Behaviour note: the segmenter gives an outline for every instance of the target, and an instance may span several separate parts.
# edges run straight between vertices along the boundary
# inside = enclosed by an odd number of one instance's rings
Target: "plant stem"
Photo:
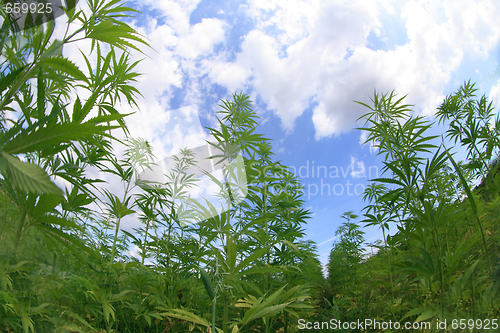
[[[216,333],[215,326],[216,309],[216,296],[213,300],[212,305],[212,333]]]
[[[15,251],[17,253],[23,228],[24,228],[25,221],[26,217],[26,212],[27,211],[23,210],[21,212],[21,217],[19,223],[19,225],[16,236]]]
[[[114,236],[112,248],[111,255],[110,263],[113,263],[115,254],[116,243],[117,237],[119,230],[121,219],[122,218],[118,218],[117,222],[116,223],[115,233]]]
[[[148,217],[147,221],[146,226],[144,239],[142,252],[141,259],[141,265],[144,266],[144,264],[146,253],[146,245],[149,228],[150,220]]]
[[[229,332],[228,327],[228,298],[226,294],[224,296],[223,319],[223,331],[224,333],[228,333]]]

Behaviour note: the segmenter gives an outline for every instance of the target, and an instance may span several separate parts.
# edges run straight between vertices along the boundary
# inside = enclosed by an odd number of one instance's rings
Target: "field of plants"
[[[408,105],[391,93],[372,97],[373,105],[366,105],[370,111],[363,117],[369,134],[367,142],[374,141],[384,159],[384,177],[374,179],[363,195],[367,204],[360,218],[351,211],[343,215],[345,222],[337,232],[340,238],[330,253],[328,282],[324,297],[330,315],[345,321],[367,318],[396,322],[413,321],[434,323],[430,332],[444,331],[436,327],[437,320],[447,322],[447,332],[497,332],[500,313],[500,267],[499,263],[500,179],[498,152],[500,145],[500,121],[486,97],[477,98],[474,85],[466,81],[457,92],[446,97],[436,113],[437,121],[449,128],[440,136],[427,134],[434,122],[418,116],[413,116]],[[380,227],[384,238],[373,246],[379,249],[376,255],[367,256],[362,247],[364,240],[362,228],[357,223]],[[454,151],[466,151],[466,161],[455,161]],[[398,228],[392,235],[388,233],[390,226]]]
[[[150,46],[123,19],[136,12],[116,0],[88,0],[91,14],[67,7],[68,28],[63,38],[55,38],[54,21],[19,32],[4,12],[0,36],[0,332],[300,332],[299,319],[312,324],[310,332],[325,332],[333,320],[344,322],[371,319],[389,322],[433,322],[447,320],[449,332],[496,331],[500,314],[500,228],[500,177],[498,155],[500,144],[500,121],[488,99],[476,96],[474,84],[467,82],[455,93],[447,97],[436,113],[437,122],[447,129],[442,135],[431,135],[432,120],[412,114],[411,107],[393,93],[375,94],[365,116],[360,119],[369,135],[366,143],[375,145],[384,162],[383,177],[374,179],[363,195],[367,205],[361,213],[347,212],[340,217],[346,222],[335,233],[340,237],[331,250],[326,279],[313,242],[305,240],[304,226],[312,212],[305,208],[301,185],[296,176],[274,158],[271,141],[259,132],[259,118],[246,94],[235,92],[230,100],[221,100],[217,127],[207,129],[214,139],[210,144],[220,154],[212,157],[224,165],[223,180],[207,175],[217,186],[223,210],[209,201],[192,200],[188,194],[200,184],[190,170],[198,162],[191,150],[183,150],[163,183],[147,181],[139,176],[156,161],[150,142],[129,136],[126,114],[120,111],[120,104],[135,106],[142,93],[133,87],[139,75],[128,52],[141,52]],[[90,50],[81,50],[87,67],[81,68],[64,55],[65,45],[87,39]],[[373,245],[378,251],[366,254],[363,229],[363,225],[380,227],[384,238]],[[98,174],[110,174],[123,190],[112,194]],[[132,232],[120,228],[124,220],[135,215],[142,225]],[[359,332],[371,329],[343,328],[335,331]],[[456,152],[465,152],[466,159],[459,162]],[[243,161],[245,176],[241,172],[236,161]],[[128,255],[133,248],[139,249],[137,256]],[[421,332],[440,331],[434,326]],[[119,145],[125,153],[115,152]]]

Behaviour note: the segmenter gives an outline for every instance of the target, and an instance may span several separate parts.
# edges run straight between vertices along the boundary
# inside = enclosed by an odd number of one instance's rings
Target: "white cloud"
[[[229,37],[232,27],[221,18],[203,18],[196,24],[190,24],[190,17],[200,1],[160,1],[144,0],[135,4],[145,12],[134,24],[140,33],[147,37],[152,49],[143,49],[147,56],[136,69],[144,74],[135,85],[145,97],[138,99],[139,111],[127,118],[132,135],[149,138],[160,158],[184,146],[197,145],[206,138],[195,113],[207,96],[202,96],[201,91],[210,91],[210,86],[215,83],[231,91],[251,87],[254,101],[258,95],[281,120],[284,128],[290,132],[294,129],[296,119],[312,106],[312,120],[316,130],[316,139],[339,134],[355,127],[355,120],[367,110],[352,101],[359,100],[368,103],[375,87],[380,93],[394,89],[401,94],[409,94],[408,102],[419,106],[424,114],[433,114],[436,105],[442,100],[443,89],[469,52],[485,59],[500,40],[500,29],[496,28],[496,19],[500,14],[500,6],[492,1],[469,2],[401,1],[381,0],[377,2],[351,1],[250,0],[247,6],[240,6],[255,24],[242,37],[241,49],[237,49],[238,45],[230,45]],[[383,41],[387,39],[384,23],[380,18],[381,6],[390,14],[404,18],[408,43],[385,50],[373,50],[368,40],[373,34]],[[176,88],[182,88],[181,105],[189,105],[179,110],[183,116],[176,120],[171,111],[171,101]],[[80,65],[84,65],[76,45],[71,45],[64,51]],[[214,52],[215,46],[224,43],[224,49]],[[123,105],[121,112],[137,111]],[[133,53],[134,61],[144,56]],[[498,95],[496,85],[491,93]],[[190,117],[196,118],[198,122],[192,122]]]
[[[394,89],[401,94],[409,94],[407,102],[417,105],[424,114],[432,115],[443,97],[443,90],[466,56],[473,53],[475,57],[486,59],[500,40],[500,30],[495,22],[500,13],[500,6],[493,1],[461,2],[410,1],[403,3],[392,1],[367,2],[363,1],[263,1],[255,0],[249,2],[248,13],[256,22],[255,28],[247,34],[237,63],[252,71],[252,81],[257,92],[274,112],[281,118],[284,128],[290,131],[293,127],[295,119],[307,109],[311,101],[317,102],[312,117],[316,130],[316,139],[351,130],[354,126],[355,120],[367,110],[352,101],[359,100],[366,102],[375,87],[380,93]],[[379,21],[379,9],[384,5],[390,15],[400,15],[404,20],[408,43],[388,50],[373,50],[369,48],[368,38],[371,32],[386,41],[384,22]],[[348,49],[352,54],[346,61]]]
[[[153,49],[144,49],[147,56],[136,68],[144,74],[136,85],[145,98],[138,101],[140,111],[128,118],[129,125],[141,136],[156,132],[162,123],[150,120],[165,117],[175,88],[182,89],[182,105],[199,104],[207,97],[200,94],[215,83],[232,91],[253,87],[252,95],[260,97],[281,120],[284,128],[290,133],[294,128],[295,120],[312,106],[312,120],[316,130],[316,140],[353,129],[357,118],[366,112],[365,108],[352,102],[357,99],[367,103],[374,90],[384,93],[393,89],[402,94],[409,94],[408,102],[417,105],[424,114],[431,115],[443,97],[443,90],[468,53],[472,53],[480,59],[486,59],[500,39],[500,29],[496,28],[496,19],[500,14],[500,6],[491,0],[477,1],[405,1],[380,0],[376,2],[354,1],[251,0],[239,8],[254,21],[254,25],[242,38],[241,50],[233,57],[229,56],[237,45],[230,45],[228,37],[231,27],[221,18],[203,18],[196,24],[190,24],[191,15],[200,1],[144,0],[135,4],[146,13],[138,17],[135,26],[142,35],[146,36]],[[382,6],[388,14],[403,18],[408,39],[408,43],[388,50],[372,50],[367,38],[373,33],[383,41],[387,39],[380,13]],[[69,45],[64,52],[80,65],[85,66],[76,45]],[[223,42],[226,51],[214,52],[214,46]],[[77,45],[87,50],[90,43]],[[122,112],[132,111],[128,106],[124,106]],[[144,56],[134,53],[134,60]]]
[[[351,130],[355,125],[356,119],[366,112],[365,108],[352,102],[357,99],[367,103],[374,90],[384,93],[393,89],[402,94],[409,94],[407,102],[417,105],[424,114],[431,115],[443,97],[443,90],[454,72],[461,64],[467,52],[475,52],[485,57],[498,42],[500,35],[493,27],[499,8],[490,1],[475,3],[464,2],[459,7],[453,2],[411,1],[405,2],[382,0],[378,2],[354,1],[287,1],[283,0],[269,1],[251,0],[244,10],[254,21],[254,27],[244,35],[241,50],[231,59],[226,52],[213,53],[214,46],[221,42],[230,49],[227,39],[230,28],[222,19],[205,18],[195,25],[189,25],[190,14],[196,7],[198,2],[177,3],[170,1],[153,2],[145,1],[140,5],[159,10],[163,13],[141,30],[147,36],[158,53],[145,60],[140,68],[149,74],[141,82],[140,90],[147,93],[144,109],[161,111],[169,101],[172,85],[184,89],[184,103],[200,103],[203,99],[200,93],[215,83],[232,91],[252,86],[254,91],[281,120],[284,128],[290,133],[294,128],[295,122],[313,103],[312,120],[316,130],[315,137],[319,139]],[[388,50],[372,50],[369,46],[368,38],[372,32],[382,40],[386,40],[384,23],[378,19],[382,5],[390,15],[401,16],[404,20],[408,43]],[[165,24],[158,24],[164,18]]]
[[[181,37],[177,46],[176,52],[179,56],[190,59],[193,59],[205,53],[212,51],[214,46],[224,40],[225,29],[224,28],[225,25],[223,21],[211,18],[204,18],[201,22],[194,25],[190,30],[189,34]]]
[[[315,0],[310,1],[294,0],[279,0],[275,1],[261,0],[250,0],[247,12],[252,18],[256,19],[256,29],[261,30],[274,30],[277,38],[280,44],[289,44],[300,40],[306,37],[317,18],[318,10],[321,1]]]
[[[137,71],[143,74],[135,85],[144,97],[136,99],[140,110],[135,110],[126,105],[122,106],[121,112],[137,112],[126,119],[132,137],[144,137],[154,145],[156,157],[160,159],[177,151],[181,148],[190,147],[201,144],[205,138],[205,134],[199,120],[197,106],[189,103],[198,103],[201,99],[198,93],[198,83],[190,79],[198,77],[201,70],[196,65],[195,58],[208,55],[213,51],[213,47],[224,40],[226,24],[221,20],[210,18],[204,18],[198,24],[190,25],[190,13],[196,8],[198,1],[183,1],[178,3],[174,1],[150,1],[146,0],[137,4],[140,10],[146,13],[138,16],[134,26],[141,35],[145,36],[151,48],[141,47],[147,57],[134,53],[132,59],[137,60],[142,59],[137,66]],[[176,87],[183,90],[180,104],[185,106],[180,109],[172,111],[171,103]]]
[[[163,0],[159,1],[155,0],[141,0],[139,1],[135,1],[135,4],[142,12],[151,10],[155,17],[165,19],[167,25],[180,34],[185,34],[189,32],[190,26],[190,20],[189,20],[191,12],[197,7],[200,0],[184,0],[180,1],[170,0]]]
[[[500,105],[500,80],[498,80],[494,86],[490,89],[488,100],[493,102],[497,114],[499,113]]]
[[[201,125],[198,113],[198,108],[194,105],[190,105],[174,110],[159,110],[148,113],[146,118],[144,115],[137,114],[132,117],[136,121],[130,129],[132,137],[141,137],[147,139],[152,145],[154,149],[156,158],[160,160],[177,153],[183,148],[194,148],[205,144],[207,136]]]
[[[315,77],[318,69],[317,64],[307,62],[300,53],[301,43],[295,44],[293,49],[291,49],[289,57],[280,59],[278,47],[274,38],[265,34],[260,31],[254,30],[247,35],[243,44],[243,52],[239,61],[243,66],[252,70],[254,86],[258,93],[268,105],[270,109],[274,110],[281,119],[285,128],[289,130],[293,128],[294,120],[301,115],[308,104],[308,98],[314,93],[315,85]],[[294,54],[300,54],[299,58]]]
[[[233,92],[239,90],[241,90],[246,80],[250,74],[250,70],[239,64],[235,62],[226,62],[225,59],[218,59],[214,60],[206,59],[202,61],[205,71],[208,72],[212,82],[220,85],[228,89],[228,91]]]
[[[167,25],[159,25],[157,19],[152,19],[148,21],[147,26],[137,27],[138,32],[146,36],[152,49],[142,48],[148,57],[145,58],[137,54],[137,58],[143,58],[137,68],[139,72],[144,74],[139,80],[139,87],[146,100],[153,102],[161,94],[173,86],[180,87],[182,84],[182,72],[180,68],[179,61],[176,57],[172,49],[177,45],[179,39],[173,29]]]
[[[290,2],[276,1],[271,7],[254,0],[251,4],[249,11],[258,21],[257,26],[261,29],[256,29],[247,34],[242,48],[241,63],[253,70],[254,85],[258,92],[271,109],[281,118],[284,128],[290,131],[293,127],[295,119],[301,115],[309,105],[310,101],[316,97],[322,83],[320,79],[326,69],[344,58],[347,48],[352,45],[363,44],[371,28],[379,25],[376,16],[376,8],[360,2],[331,3],[316,1],[307,2],[297,1]],[[320,127],[319,132],[328,132],[329,124],[333,126],[334,120],[329,118],[325,110],[316,114],[315,123]],[[272,36],[266,32],[271,27],[278,31]],[[259,17],[265,17],[272,15],[268,20],[259,21]]]
[[[348,168],[351,168],[351,177],[356,178],[365,178],[366,176],[366,171],[365,166],[363,161],[358,161],[355,157],[351,157],[351,163]]]

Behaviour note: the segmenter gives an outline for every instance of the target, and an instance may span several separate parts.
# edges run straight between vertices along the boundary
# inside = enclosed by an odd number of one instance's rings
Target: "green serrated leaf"
[[[52,69],[63,72],[76,79],[87,81],[87,77],[81,71],[74,63],[67,59],[62,57],[57,56],[55,57],[49,57],[42,60],[38,63],[39,66],[52,68]]]
[[[13,83],[13,82],[19,74],[23,71],[25,67],[21,67],[14,70],[8,74],[0,77],[0,93],[6,89],[9,85]]]
[[[39,194],[48,193],[62,195],[62,191],[51,181],[47,173],[37,165],[27,162],[20,161],[18,158],[14,157],[7,153],[2,151],[1,154],[7,162],[6,172],[7,174],[6,180],[10,180],[14,186],[19,188],[22,190]]]
[[[34,131],[24,131],[5,144],[3,148],[4,151],[10,154],[21,154],[52,147],[64,143],[68,143],[72,141],[85,139],[95,134],[99,134],[110,129],[116,128],[118,126],[96,126],[95,123],[85,123],[81,124],[75,123],[62,123],[58,124],[54,124],[48,127],[44,127]]]

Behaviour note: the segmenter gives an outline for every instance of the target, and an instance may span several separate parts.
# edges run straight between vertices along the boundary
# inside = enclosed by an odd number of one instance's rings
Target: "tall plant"
[[[427,134],[434,123],[422,117],[413,115],[409,105],[402,104],[404,97],[398,99],[394,93],[380,95],[376,93],[372,99],[373,105],[362,104],[371,110],[360,119],[365,119],[365,126],[361,128],[369,133],[367,142],[372,142],[384,159],[383,177],[375,179],[365,192],[365,198],[371,202],[366,208],[364,221],[371,225],[380,225],[384,233],[384,254],[388,261],[391,297],[397,282],[405,279],[418,295],[421,303],[414,302],[414,307],[406,316],[416,316],[418,322],[432,317],[447,318],[454,304],[452,281],[469,281],[473,300],[478,297],[474,282],[466,279],[479,273],[473,273],[475,265],[464,254],[474,246],[477,238],[471,239],[466,247],[462,238],[475,229],[480,236],[483,252],[477,259],[490,268],[489,248],[492,241],[487,239],[485,230],[466,170],[473,170],[473,176],[486,176],[487,165],[498,148],[498,120],[493,120],[492,106],[484,97],[476,101],[474,85],[467,82],[454,94],[448,96],[438,110],[437,116],[442,123],[448,121],[450,127],[446,134],[451,139],[462,144],[468,153],[465,168],[452,157],[453,153],[443,145],[444,137],[438,142],[438,136]],[[460,207],[466,204],[462,200],[465,193],[474,217],[467,227],[462,223],[457,223],[464,214]],[[472,265],[465,275],[460,273],[459,262]],[[474,314],[477,304],[470,308]],[[398,228],[394,234],[391,225]],[[395,304],[402,301],[393,300]],[[385,233],[391,230],[392,235]]]
[[[74,8],[66,8],[69,24],[80,23],[80,27],[71,33],[67,30],[63,40],[53,39],[54,21],[19,33],[8,28],[8,19],[4,16],[4,25],[1,31],[3,61],[0,65],[0,111],[3,119],[0,141],[0,172],[3,178],[2,186],[21,209],[18,230],[19,237],[29,226],[35,226],[53,240],[67,239],[78,245],[78,240],[53,227],[57,225],[64,227],[75,228],[69,221],[55,216],[50,217],[46,214],[62,201],[63,191],[53,183],[48,173],[53,163],[60,163],[56,156],[68,150],[77,150],[77,143],[94,143],[100,148],[98,137],[112,137],[109,131],[118,127],[124,128],[123,116],[115,108],[115,103],[121,94],[132,104],[137,92],[130,84],[136,76],[125,55],[116,63],[129,75],[122,76],[119,71],[110,71],[111,60],[116,58],[115,48],[127,49],[131,47],[137,49],[130,41],[135,41],[147,45],[128,25],[116,20],[116,13],[125,13],[132,10],[119,5],[118,1],[93,1],[89,3],[92,10],[90,17]],[[89,74],[85,73],[63,54],[64,45],[84,39],[90,40],[99,49],[99,43],[108,44],[111,48],[101,69],[101,57],[98,53],[98,68],[95,72],[87,59]],[[68,105],[77,85],[91,91],[91,97],[82,103],[78,96],[74,101],[71,111]],[[19,107],[18,119],[6,119],[5,111],[17,112],[14,103]],[[37,211],[30,214],[30,201],[40,202]],[[59,168],[57,175],[65,173]],[[114,38],[108,38],[112,30]],[[98,80],[93,73],[101,76]],[[117,125],[109,124],[118,121]],[[42,203],[48,199],[48,204]]]
[[[275,277],[285,274],[303,259],[300,255],[294,256],[291,252],[300,251],[295,241],[303,235],[300,226],[307,216],[307,212],[301,208],[300,191],[297,181],[290,173],[271,160],[271,147],[263,136],[256,133],[258,117],[251,107],[248,96],[234,93],[232,101],[222,101],[218,128],[209,129],[216,141],[209,142],[217,153],[213,156],[214,162],[226,163],[223,180],[208,175],[219,187],[224,211],[220,212],[207,200],[204,205],[198,202],[194,203],[195,208],[200,211],[199,216],[210,216],[195,227],[200,244],[209,250],[200,251],[203,255],[198,259],[207,265],[199,270],[212,304],[212,325],[194,313],[173,309],[165,315],[209,327],[219,322],[223,332],[236,332],[258,319],[264,322],[264,331],[274,331],[279,323],[274,316],[284,311],[293,313],[293,308],[302,306],[307,297],[304,288],[299,286],[284,286],[288,281],[280,279],[281,288],[274,292],[271,282]],[[241,308],[247,308],[241,320],[229,320],[236,316]],[[239,168],[233,168],[230,163],[240,159]]]
[[[67,19],[67,29],[62,39],[54,39],[55,21],[21,31],[9,27],[9,19],[2,10],[3,25],[0,29],[0,119],[0,168],[2,193],[8,203],[17,209],[12,221],[15,225],[14,236],[0,246],[2,257],[14,262],[14,267],[23,268],[24,259],[31,261],[27,274],[7,273],[14,284],[7,298],[2,299],[2,309],[8,309],[0,315],[1,327],[31,331],[74,329],[79,325],[93,328],[74,308],[53,317],[47,314],[61,310],[65,295],[55,293],[50,297],[50,289],[65,288],[65,281],[57,277],[66,262],[85,271],[86,262],[94,266],[99,254],[91,249],[86,227],[93,212],[85,207],[96,200],[91,188],[99,181],[86,178],[83,170],[90,165],[99,166],[111,152],[112,130],[120,128],[126,132],[124,117],[116,108],[120,98],[133,105],[139,93],[132,85],[138,75],[134,70],[137,63],[131,63],[129,53],[131,49],[139,50],[138,45],[148,45],[133,29],[118,19],[134,11],[116,0],[108,1],[93,0],[88,2],[89,14],[70,5],[64,9]],[[91,57],[81,53],[88,67],[82,69],[64,55],[67,44],[88,40],[97,54],[97,64],[92,64]],[[64,192],[53,182],[56,177],[66,180]],[[43,283],[44,274],[52,276],[55,282],[49,287]],[[76,263],[62,253],[69,251],[80,260]],[[90,97],[83,101],[80,97],[82,90],[88,90]],[[17,299],[24,293],[28,298]],[[59,300],[51,304],[49,298]],[[109,311],[105,318],[109,325]],[[45,316],[45,320],[34,320]],[[36,283],[38,288],[30,288]],[[108,50],[104,55],[102,49]]]

